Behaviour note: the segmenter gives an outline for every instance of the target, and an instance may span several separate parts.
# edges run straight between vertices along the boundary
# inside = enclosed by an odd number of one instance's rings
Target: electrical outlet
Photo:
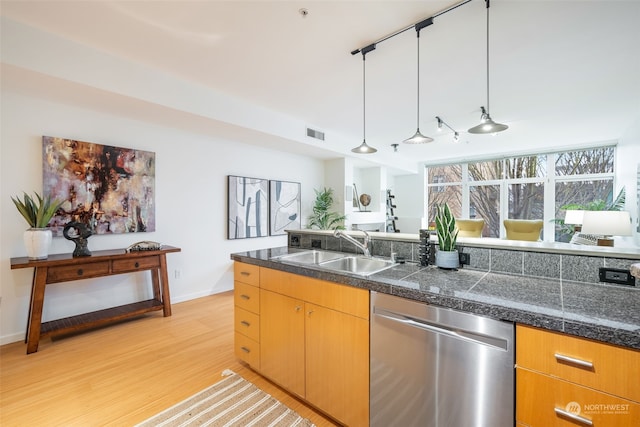
[[[316,248],[320,249],[322,247],[321,242],[321,240],[317,239],[312,239],[311,242],[311,246],[312,248]]]
[[[461,252],[459,252],[459,261],[461,265],[469,265],[470,263],[470,254]]]
[[[634,277],[630,274],[630,270],[612,268],[600,267],[599,270],[599,278],[601,282],[604,282],[617,284],[635,286],[635,281]]]
[[[181,277],[181,270],[179,269],[175,269],[174,272],[174,278],[176,279],[180,279]]]
[[[299,247],[300,245],[300,235],[290,235],[289,246],[294,247]]]

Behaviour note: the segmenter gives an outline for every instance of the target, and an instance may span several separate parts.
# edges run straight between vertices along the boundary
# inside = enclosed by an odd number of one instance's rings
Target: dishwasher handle
[[[508,351],[508,340],[449,326],[444,324],[428,322],[422,319],[418,319],[385,310],[378,307],[374,307],[374,314],[392,321],[404,324],[411,327],[415,327],[426,331],[435,333],[476,344],[484,345],[505,351]]]

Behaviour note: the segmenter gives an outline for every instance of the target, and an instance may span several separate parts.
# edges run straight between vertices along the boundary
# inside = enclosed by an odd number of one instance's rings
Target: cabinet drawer
[[[254,313],[259,314],[259,288],[240,282],[234,280],[234,297],[235,305],[239,307]]]
[[[564,426],[568,427],[585,426],[603,427],[614,426],[619,427],[636,426],[640,416],[640,405],[631,401],[619,398],[585,387],[525,369],[519,368],[516,371],[516,414],[517,422],[531,427]],[[571,419],[572,415],[579,418]]]
[[[260,342],[260,317],[256,314],[236,306],[234,309],[234,328],[236,332],[240,333],[257,342]]]
[[[234,337],[234,348],[236,357],[252,366],[256,370],[260,370],[260,344],[240,333],[235,332]]]
[[[260,282],[260,267],[255,265],[248,264],[239,262],[234,262],[234,280],[247,284],[258,287]]]
[[[628,349],[554,332],[546,331],[526,326],[518,325],[516,331],[516,362],[518,366],[547,374],[631,400],[640,403],[640,388],[637,383],[640,376],[640,351]]]
[[[145,257],[129,259],[119,259],[113,261],[113,272],[115,273],[136,271],[137,270],[145,270],[159,267],[160,264],[158,256],[148,256],[150,257]]]
[[[110,271],[110,263],[106,261],[104,262],[98,262],[87,264],[53,267],[47,268],[47,283],[52,283],[90,278],[108,275]]]

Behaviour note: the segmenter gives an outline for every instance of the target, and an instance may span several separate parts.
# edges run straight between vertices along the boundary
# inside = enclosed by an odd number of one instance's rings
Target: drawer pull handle
[[[134,266],[136,267],[134,268],[138,268],[139,266],[139,262],[135,262]]]
[[[83,268],[82,270],[81,268],[77,270],[77,272],[78,276],[82,276],[83,274]]]
[[[249,300],[250,298],[251,297],[245,294],[243,294],[239,296],[241,297],[241,298],[245,300]]]
[[[243,271],[239,274],[246,276],[248,276],[252,273],[244,271]]]
[[[241,350],[244,351],[246,353],[250,353],[250,349],[247,348],[243,346],[242,345]]]
[[[251,326],[249,325],[251,324],[247,321],[243,320],[244,321],[239,322],[243,325],[247,327]]]
[[[555,357],[558,362],[563,362],[578,366],[579,367],[589,369],[593,369],[593,363],[579,359],[567,356],[561,354],[555,353]]]
[[[554,408],[555,413],[558,415],[569,418],[570,419],[589,426],[593,426],[593,424],[592,420],[579,416],[565,410],[558,408]]]

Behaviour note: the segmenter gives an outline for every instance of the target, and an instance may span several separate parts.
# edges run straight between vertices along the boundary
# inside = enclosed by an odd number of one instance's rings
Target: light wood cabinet
[[[260,307],[261,328],[260,333],[261,358],[260,373],[306,400],[311,404],[347,426],[368,426],[369,412],[369,294],[366,290],[263,268],[261,272]]]
[[[259,291],[260,269],[258,266],[236,262],[234,264],[234,351],[237,357],[247,363],[255,369],[260,369],[260,310]]]
[[[571,426],[582,425],[605,426],[637,426],[640,415],[640,351],[610,345],[564,334],[517,324],[516,333],[516,417],[519,424],[530,426]]]

